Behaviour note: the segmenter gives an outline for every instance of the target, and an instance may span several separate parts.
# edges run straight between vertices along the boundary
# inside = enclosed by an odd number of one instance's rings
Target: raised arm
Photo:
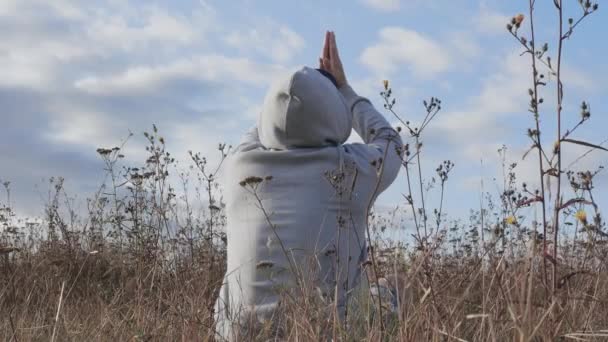
[[[243,136],[238,146],[234,150],[234,152],[244,152],[249,151],[262,146],[261,141],[260,143],[257,125],[252,126]]]
[[[359,163],[359,167],[370,173],[380,175],[379,192],[384,190],[395,180],[401,165],[401,158],[397,152],[402,146],[402,141],[398,133],[394,130],[383,116],[376,110],[368,99],[357,95],[353,89],[348,84],[339,55],[334,32],[327,32],[324,45],[320,59],[320,68],[332,74],[336,80],[340,91],[344,97],[353,116],[353,127],[363,140],[365,144],[352,144],[348,146],[349,151]]]
[[[380,179],[379,188],[379,192],[384,191],[396,178],[400,169],[401,163],[401,158],[397,151],[402,149],[402,139],[396,130],[394,130],[382,114],[377,111],[368,99],[357,95],[355,91],[347,84],[340,88],[340,91],[344,97],[353,115],[353,129],[357,132],[364,142],[364,144],[355,143],[348,146],[350,153],[355,154],[357,158],[363,161],[360,167],[368,167],[373,171],[379,171]],[[380,160],[381,162],[371,163]]]

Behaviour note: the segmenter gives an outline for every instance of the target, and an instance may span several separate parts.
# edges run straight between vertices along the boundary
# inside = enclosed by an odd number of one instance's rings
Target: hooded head
[[[352,116],[342,95],[330,80],[317,70],[308,67],[304,67],[281,78],[271,86],[265,98],[262,110],[258,119],[258,130],[261,143],[267,148],[284,150],[292,148],[336,146],[345,142],[351,133],[352,125]]]

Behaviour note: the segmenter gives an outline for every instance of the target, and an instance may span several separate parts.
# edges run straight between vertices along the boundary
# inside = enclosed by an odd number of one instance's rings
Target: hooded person
[[[366,98],[360,97],[347,83],[337,88],[333,79],[316,69],[305,67],[278,79],[268,91],[256,126],[251,129],[228,158],[223,182],[227,216],[227,272],[216,303],[216,330],[221,338],[229,340],[243,339],[253,331],[252,327],[271,322],[273,326],[280,326],[284,316],[278,313],[291,300],[299,298],[309,288],[331,309],[337,308],[337,314],[343,318],[348,295],[357,284],[361,274],[361,264],[366,258],[366,230],[368,213],[376,197],[394,181],[401,165],[400,150],[403,145],[398,134]],[[364,143],[345,143],[353,129],[358,133]]]

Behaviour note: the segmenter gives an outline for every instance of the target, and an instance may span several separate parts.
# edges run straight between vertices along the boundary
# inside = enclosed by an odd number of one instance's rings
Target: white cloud
[[[436,144],[449,144],[455,153],[454,159],[471,163],[478,163],[482,160],[490,178],[502,174],[501,163],[497,150],[505,143],[508,147],[507,163],[518,162],[516,173],[520,182],[526,181],[532,189],[539,186],[538,163],[537,151],[531,151],[523,161],[523,156],[530,146],[531,142],[525,135],[524,128],[516,123],[527,120],[531,126],[534,121],[527,110],[528,100],[527,90],[531,82],[529,59],[514,52],[498,60],[497,70],[482,81],[481,89],[477,95],[471,97],[463,109],[440,113],[429,133],[433,135],[426,138]],[[564,167],[584,153],[587,149],[574,145],[563,145]],[[573,84],[580,84],[580,86],[593,87],[593,81],[579,70],[565,66],[564,70],[569,70]],[[461,185],[470,190],[479,190],[480,175],[461,179]],[[598,166],[598,160],[591,157],[582,161],[578,166],[583,169],[593,169]],[[546,103],[554,103],[551,99],[555,87],[551,85],[544,90]],[[549,152],[552,145],[548,135],[545,140]],[[544,121],[545,126],[551,122]]]
[[[110,94],[143,93],[156,91],[163,85],[174,80],[215,81],[227,82],[232,81],[252,85],[263,86],[284,69],[279,66],[258,64],[246,58],[231,58],[219,55],[209,55],[180,60],[158,66],[140,66],[132,67],[119,74],[106,76],[90,76],[77,80],[73,85],[78,89],[93,94],[106,95]]]
[[[133,18],[126,13],[118,14],[102,15],[91,18],[91,22],[86,26],[86,36],[96,43],[106,47],[120,48],[126,50],[131,50],[139,48],[155,42],[170,43],[171,45],[180,44],[188,44],[199,38],[202,33],[194,23],[191,18],[169,14],[166,10],[156,7],[148,7],[138,12],[138,20],[141,24],[135,24]]]
[[[238,120],[232,119],[221,120],[205,118],[196,120],[192,120],[186,123],[176,122],[172,122],[162,127],[162,132],[172,139],[167,142],[169,148],[179,161],[189,161],[188,151],[199,152],[207,158],[210,165],[215,165],[219,160],[220,155],[217,148],[220,143],[231,143],[231,141],[225,141],[230,137],[234,137],[234,134],[229,134],[239,128]],[[237,140],[233,141],[232,143],[237,142],[240,136],[236,135]],[[209,127],[215,127],[211,131]],[[205,131],[205,135],[200,133]]]
[[[486,35],[506,34],[506,24],[510,22],[511,17],[497,12],[489,9],[485,6],[482,6],[478,14],[475,19],[476,28],[479,33]]]
[[[53,69],[48,61],[36,55],[28,55],[15,52],[4,55],[0,54],[0,65],[4,65],[0,70],[0,85],[7,87],[13,87],[37,89],[45,87],[50,83],[53,73]],[[0,53],[3,51],[0,47]]]
[[[0,3],[0,15],[4,16],[9,15],[15,12],[17,9],[19,5],[19,1],[17,0],[5,0],[1,2]]]
[[[453,51],[452,55],[459,60],[455,62],[461,62],[461,64],[466,64],[462,62],[467,62],[473,60],[481,55],[482,49],[478,42],[470,32],[466,31],[451,31],[445,37],[444,41],[446,41],[451,51]]]
[[[562,69],[563,74],[562,78],[563,80],[564,86],[567,90],[572,89],[576,89],[581,90],[587,92],[595,92],[599,90],[601,86],[593,75],[579,69],[575,68],[571,65],[565,64]]]
[[[96,111],[90,108],[75,108],[66,104],[62,104],[56,114],[51,118],[49,131],[46,134],[46,138],[55,143],[62,144],[73,144],[73,145],[98,147],[103,146],[114,146],[117,142],[114,128],[120,127],[121,123],[111,122],[105,114]]]
[[[83,9],[77,6],[78,2],[70,0],[57,0],[53,1],[31,0],[3,0],[0,4],[0,15],[5,16],[12,16],[18,13],[22,16],[26,16],[34,14],[38,14],[53,15],[61,17],[65,19],[78,19],[83,17],[84,13]]]
[[[248,30],[242,31],[234,31],[227,35],[225,39],[226,44],[244,52],[254,51],[276,62],[283,63],[287,62],[304,48],[305,44],[304,39],[296,32],[285,26],[272,23],[270,24],[262,24]]]
[[[68,35],[60,39],[56,37],[56,30],[63,25],[71,24],[82,13],[74,8],[68,1],[47,2],[37,1],[18,1],[8,0],[0,2],[0,25],[5,28],[0,44],[0,85],[11,87],[26,88],[40,90],[49,87],[58,72],[57,64],[67,61],[85,54],[86,50],[82,45],[65,38],[72,37]]]
[[[469,137],[480,136],[487,139],[493,136],[497,141],[504,138],[507,133],[506,127],[499,125],[500,120],[510,120],[531,119],[530,114],[527,109],[529,98],[527,92],[531,82],[530,60],[516,51],[497,60],[498,69],[492,74],[483,79],[481,89],[478,93],[470,98],[466,110],[451,112],[441,117],[436,124],[458,139]],[[564,69],[564,81],[572,86],[586,91],[594,89],[594,81],[588,74],[565,64]],[[539,89],[546,103],[553,103],[554,93],[554,82],[550,81],[549,88]]]
[[[508,132],[506,127],[501,127],[498,123],[508,115],[516,113],[526,113],[527,93],[530,78],[528,72],[526,59],[521,57],[516,53],[512,53],[504,58],[498,70],[483,80],[481,90],[469,100],[465,110],[456,110],[445,113],[438,117],[435,125],[442,131],[441,135],[462,144],[478,144],[502,142]],[[478,156],[473,156],[470,152],[468,156],[475,160]]]
[[[401,4],[401,0],[362,0],[363,3],[368,6],[377,10],[384,11],[394,11],[399,9]]]
[[[78,63],[89,63],[100,58],[104,59],[101,64],[107,63],[107,58],[116,58],[122,53],[131,53],[126,59],[149,58],[152,54],[160,60],[180,48],[200,46],[206,33],[214,29],[215,11],[203,2],[194,8],[187,16],[170,12],[155,5],[134,7],[124,3],[104,2],[85,7],[80,6],[77,2],[69,0],[61,0],[49,2],[38,0],[11,1],[0,3],[0,25],[9,28],[0,42],[0,85],[37,89],[56,89],[56,82],[67,83],[64,78],[72,78],[83,69],[78,68]]]
[[[450,61],[449,52],[438,42],[422,34],[415,31],[396,27],[386,27],[380,31],[380,41],[364,50],[360,58],[361,62],[381,77],[385,77],[389,74],[393,73],[402,67],[407,67],[414,75],[425,78],[429,77],[433,77],[447,70],[450,66]]]

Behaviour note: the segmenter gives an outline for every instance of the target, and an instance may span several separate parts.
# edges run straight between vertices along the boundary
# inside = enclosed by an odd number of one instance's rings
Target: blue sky
[[[518,174],[532,185],[537,178],[532,155],[521,164],[521,156],[529,144],[524,131],[533,124],[526,107],[530,79],[529,62],[504,27],[511,16],[526,11],[528,1],[468,0],[446,0],[258,1],[213,1],[209,0],[145,1],[2,0],[0,8],[0,180],[12,181],[14,205],[22,215],[40,215],[48,187],[44,179],[53,176],[65,176],[68,189],[81,200],[91,194],[103,180],[102,163],[95,152],[96,148],[117,146],[131,131],[135,134],[124,150],[129,160],[141,163],[144,157],[142,132],[157,124],[183,169],[188,165],[186,153],[189,149],[211,155],[219,142],[237,143],[241,134],[253,124],[268,84],[278,73],[300,65],[316,65],[325,29],[335,30],[349,81],[360,94],[368,97],[381,109],[380,92],[383,78],[390,80],[398,101],[397,109],[405,119],[415,122],[422,118],[422,100],[433,95],[442,99],[444,109],[428,129],[425,141],[424,173],[427,179],[433,176],[435,167],[446,158],[457,164],[448,185],[447,208],[451,217],[466,217],[469,208],[478,208],[481,179],[486,183],[486,190],[496,193],[496,184],[502,184],[497,150],[503,143],[509,147],[509,160],[519,161]],[[596,143],[608,138],[606,114],[608,66],[604,61],[608,50],[605,38],[608,21],[601,5],[600,10],[584,23],[568,43],[564,66],[566,94],[565,121],[568,127],[578,119],[578,106],[583,99],[592,103],[592,121],[576,134]],[[551,1],[539,1],[537,17],[538,40],[554,42],[556,17]],[[542,118],[549,144],[554,130],[554,86],[545,89],[546,104]],[[403,176],[379,201],[389,207],[403,202],[401,195],[405,188]],[[608,155],[596,151],[581,161],[581,168],[593,168],[608,161]],[[566,163],[586,150],[569,146],[565,152]],[[598,193],[607,191],[608,177],[602,174],[597,181]],[[576,1],[567,1],[567,14],[576,17],[579,13]],[[600,203],[607,203],[608,197],[599,196]]]

